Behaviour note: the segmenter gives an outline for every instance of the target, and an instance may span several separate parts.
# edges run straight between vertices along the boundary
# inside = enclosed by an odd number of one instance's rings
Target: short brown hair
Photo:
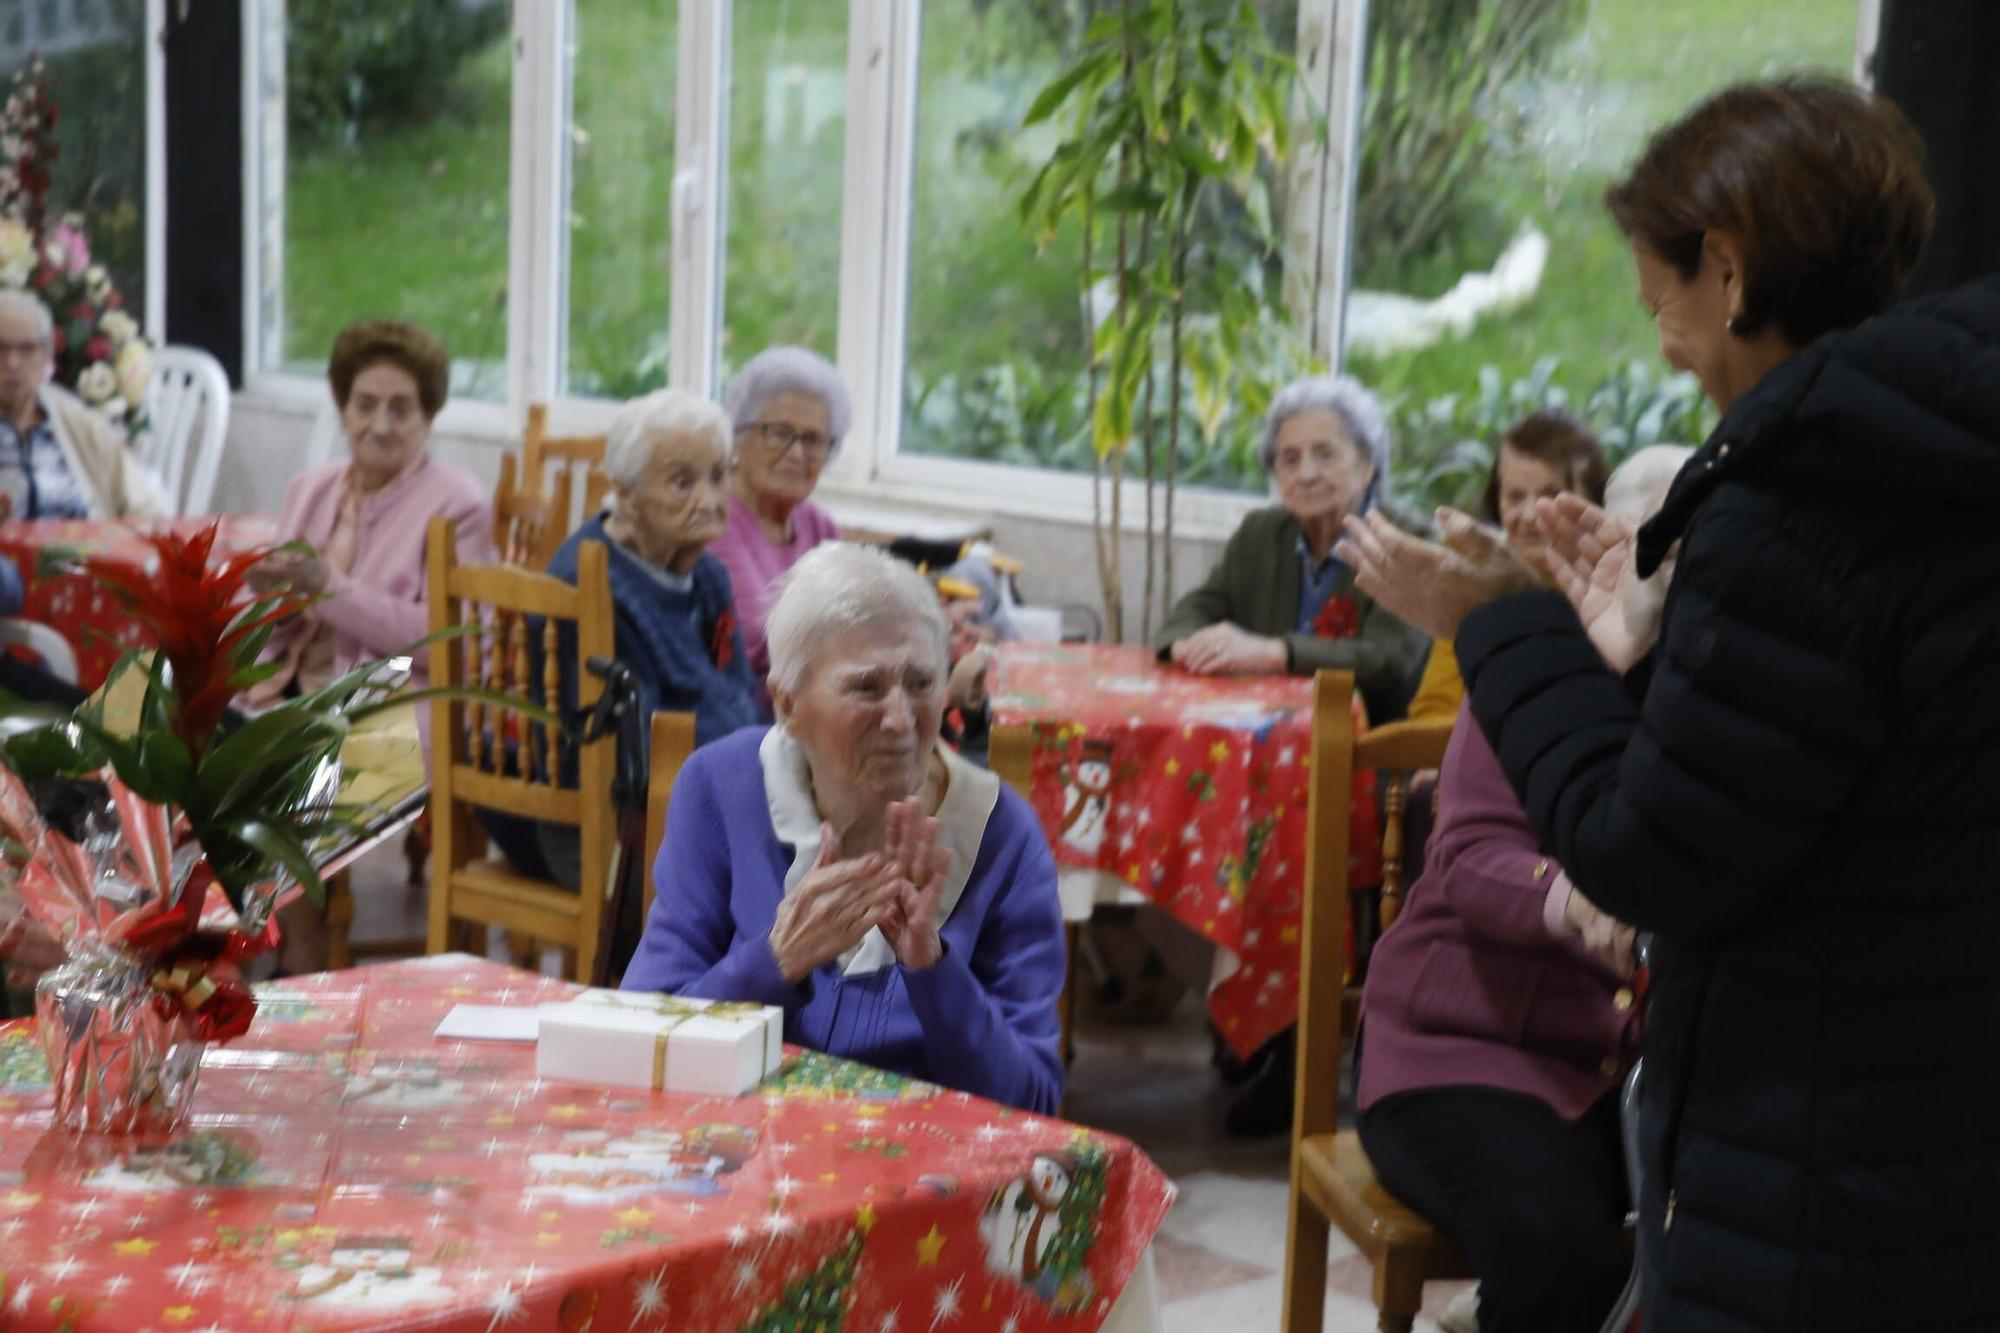
[[[1895,106],[1849,83],[1824,76],[1796,76],[1724,88],[1654,135],[1627,177],[1608,188],[1604,203],[1627,239],[1648,248],[1690,282],[1698,271],[1704,235],[1715,228],[1733,233],[1746,249],[1745,305],[1735,331],[1747,336],[1772,323],[1796,347],[1835,329],[1851,327],[1886,308],[1900,293],[1931,231],[1936,203],[1922,167],[1922,141]]]
[[[434,418],[448,399],[450,356],[441,338],[422,327],[402,321],[377,319],[352,323],[337,336],[329,359],[328,378],[337,407],[345,411],[355,378],[371,365],[386,362],[408,373],[416,384],[421,407],[427,419]]]
[[[1493,450],[1494,460],[1484,498],[1484,515],[1490,522],[1499,522],[1500,462],[1502,451],[1506,448],[1544,463],[1563,476],[1565,488],[1601,505],[1610,471],[1601,443],[1578,418],[1562,408],[1548,407],[1530,414],[1504,433]]]

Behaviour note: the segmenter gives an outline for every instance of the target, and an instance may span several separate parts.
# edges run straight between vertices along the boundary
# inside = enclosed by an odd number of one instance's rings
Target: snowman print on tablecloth
[[[224,1132],[195,1131],[161,1144],[136,1146],[123,1157],[87,1172],[82,1181],[83,1188],[131,1193],[282,1186],[290,1183],[290,1174],[268,1172],[261,1166],[258,1146],[247,1136]]]
[[[1095,1229],[1097,1202],[1094,1190],[1087,1200],[1082,1189],[1092,1168],[1073,1152],[1037,1153],[1025,1175],[994,1192],[981,1218],[980,1231],[988,1271],[1014,1280],[1059,1312],[1086,1309],[1095,1295],[1095,1282],[1080,1262]]]
[[[413,1266],[414,1244],[407,1236],[344,1234],[337,1239],[325,1263],[309,1263],[297,1270],[294,1287],[286,1296],[291,1301],[345,1309],[400,1310],[454,1301],[458,1294],[444,1283],[439,1267]]]
[[[378,1062],[366,1073],[351,1071],[345,1074],[341,1097],[342,1107],[377,1107],[398,1110],[423,1110],[455,1105],[465,1100],[465,1083],[461,1079],[444,1075],[436,1061],[410,1060],[395,1062]]]
[[[1114,747],[1110,741],[1102,739],[1085,739],[1075,765],[1064,765],[1060,774],[1063,786],[1063,819],[1060,834],[1062,844],[1087,858],[1095,858],[1102,847],[1109,810],[1109,794],[1112,783]]]

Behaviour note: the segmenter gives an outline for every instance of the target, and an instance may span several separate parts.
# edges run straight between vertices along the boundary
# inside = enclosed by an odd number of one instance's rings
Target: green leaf
[[[1129,212],[1157,212],[1165,202],[1165,197],[1157,188],[1143,181],[1134,181],[1110,190],[1098,198],[1096,205],[1099,211],[1106,213]]]
[[[146,798],[161,804],[176,803],[192,781],[194,762],[188,747],[172,732],[147,730],[138,735],[135,746],[136,765],[163,794]]]
[[[1073,90],[1094,74],[1109,56],[1096,54],[1079,61],[1057,74],[1036,97],[1023,117],[1022,128],[1031,127],[1045,120],[1056,111]]]
[[[310,853],[290,832],[266,821],[252,819],[225,825],[225,830],[299,883],[313,904],[324,903],[325,889]]]
[[[435,686],[411,691],[403,691],[381,700],[351,708],[345,714],[350,721],[357,721],[409,703],[438,699],[483,703],[516,713],[530,720],[562,728],[562,720],[555,710],[518,697],[494,691],[462,686]]]

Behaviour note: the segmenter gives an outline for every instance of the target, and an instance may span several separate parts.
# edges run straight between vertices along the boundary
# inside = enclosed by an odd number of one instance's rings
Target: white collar
[[[793,857],[782,888],[789,897],[818,857],[821,817],[812,798],[809,766],[803,749],[781,724],[772,726],[760,744],[759,755],[772,825],[778,840],[793,847]],[[969,880],[988,821],[999,798],[999,780],[990,772],[972,765],[941,742],[936,747],[946,766],[947,786],[937,814],[939,845],[949,852],[950,862],[939,905],[938,925],[948,919]],[[895,963],[893,950],[879,929],[873,929],[841,957],[843,971],[849,975],[865,974]]]

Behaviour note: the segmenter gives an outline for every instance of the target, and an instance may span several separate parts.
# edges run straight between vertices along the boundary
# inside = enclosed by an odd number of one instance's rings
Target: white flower
[[[43,247],[43,256],[48,263],[59,268],[65,263],[66,252],[60,243],[52,241]]]
[[[141,404],[150,375],[151,365],[150,349],[144,341],[136,338],[125,343],[116,356],[117,391],[127,404],[136,407]]]
[[[121,346],[130,340],[138,331],[137,322],[128,314],[122,310],[115,309],[105,313],[100,322],[100,329],[112,342],[114,346]],[[85,280],[91,280],[88,273]]]
[[[15,218],[0,217],[0,282],[8,286],[20,286],[25,284],[35,265],[36,253],[32,234],[22,222]]]
[[[89,404],[98,405],[119,391],[119,376],[109,363],[98,362],[90,365],[80,375],[76,386],[78,394]]]

